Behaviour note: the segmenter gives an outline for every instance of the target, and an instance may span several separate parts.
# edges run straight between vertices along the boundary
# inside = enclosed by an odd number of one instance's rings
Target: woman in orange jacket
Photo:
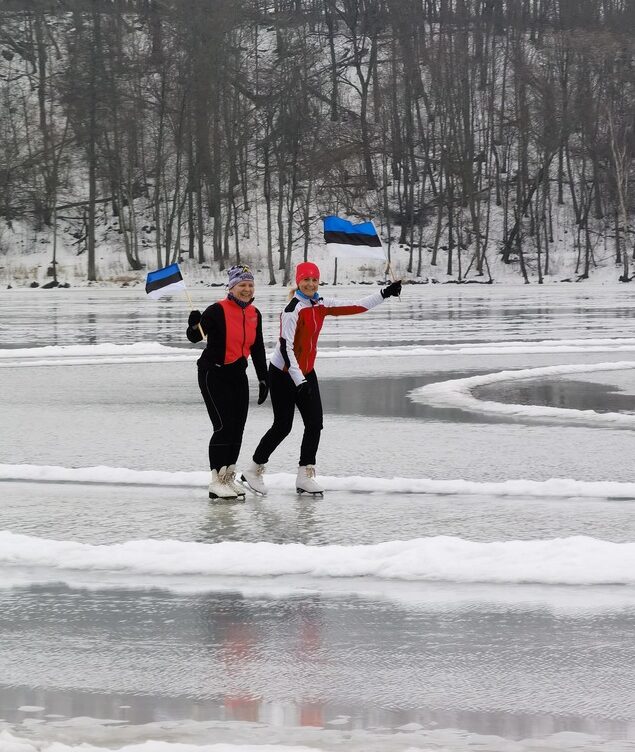
[[[262,332],[262,318],[258,309],[252,305],[254,297],[254,277],[247,266],[235,266],[229,269],[228,294],[226,298],[209,306],[203,313],[194,309],[189,316],[186,336],[190,342],[195,343],[203,339],[201,328],[205,334],[207,345],[198,361],[198,382],[214,430],[209,443],[209,462],[212,475],[209,491],[209,498],[231,499],[244,498],[245,490],[235,482],[235,467],[239,454],[248,411],[249,395],[247,375],[247,358],[251,356],[259,382],[258,405],[264,402],[268,393],[268,381],[265,351]]]

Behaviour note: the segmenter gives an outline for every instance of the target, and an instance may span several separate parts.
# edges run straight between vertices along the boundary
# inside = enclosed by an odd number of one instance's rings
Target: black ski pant
[[[274,416],[274,423],[261,440],[253,456],[253,460],[258,464],[266,464],[272,453],[291,431],[296,405],[304,422],[304,433],[301,446],[299,465],[314,465],[323,425],[323,412],[317,376],[314,370],[305,375],[309,388],[301,390],[299,394],[295,385],[289,374],[270,364],[269,371],[270,394]]]
[[[248,410],[249,399],[248,378],[243,363],[238,362],[225,366],[198,369],[198,381],[213,427],[213,434],[209,443],[209,462],[211,471],[235,464],[239,456]]]

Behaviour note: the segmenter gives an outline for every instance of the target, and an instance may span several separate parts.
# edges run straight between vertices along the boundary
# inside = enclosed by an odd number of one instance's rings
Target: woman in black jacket
[[[249,395],[246,371],[248,355],[251,355],[259,382],[258,405],[264,402],[268,393],[267,368],[262,332],[262,318],[258,309],[252,305],[254,297],[254,277],[247,266],[235,266],[229,269],[228,294],[226,298],[209,306],[203,313],[194,309],[189,315],[186,335],[189,341],[195,343],[206,337],[207,345],[198,361],[198,381],[213,427],[213,433],[209,445],[209,460],[212,476],[209,491],[209,498],[232,499],[246,496],[243,488],[235,483],[235,467],[239,454],[248,411]]]

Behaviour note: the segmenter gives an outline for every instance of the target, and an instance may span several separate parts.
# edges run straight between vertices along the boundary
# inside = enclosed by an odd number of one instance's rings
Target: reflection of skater
[[[223,636],[222,645],[226,679],[228,685],[223,697],[224,706],[227,720],[253,722],[258,722],[260,718],[261,699],[243,686],[242,678],[250,672],[254,663],[258,661],[260,647],[257,640],[258,636],[249,624],[229,621],[226,626],[226,632]]]
[[[378,305],[387,297],[400,295],[401,281],[394,282],[382,290],[357,301],[340,301],[322,298],[318,292],[320,271],[314,263],[305,262],[298,265],[296,272],[296,289],[281,316],[280,335],[269,369],[271,397],[274,414],[273,425],[262,438],[253,456],[253,461],[241,477],[256,493],[267,493],[262,474],[271,454],[291,431],[296,406],[304,421],[304,434],[300,450],[300,458],[296,486],[299,493],[322,494],[323,490],[315,479],[315,464],[322,426],[323,414],[318,381],[314,368],[318,338],[325,317],[362,313]]]
[[[246,372],[247,358],[250,354],[260,383],[258,405],[265,401],[268,391],[265,348],[263,343],[261,314],[252,304],[254,292],[254,278],[247,266],[235,266],[229,269],[228,294],[226,298],[208,307],[202,314],[197,309],[190,312],[186,334],[189,341],[195,343],[201,340],[200,323],[207,339],[207,345],[198,361],[198,382],[214,429],[209,445],[209,460],[212,476],[209,491],[209,498],[231,499],[244,496],[244,489],[234,482],[236,461],[239,455],[248,410],[249,392]]]
[[[262,667],[270,650],[285,655],[285,664],[293,669],[293,676],[303,676],[318,671],[328,653],[328,645],[323,639],[320,603],[319,599],[292,599],[283,611],[275,604],[259,604],[256,609],[247,597],[233,595],[210,599],[205,623],[209,631],[206,636],[210,653],[222,660],[223,674],[220,688],[225,712],[224,720],[233,721],[264,722],[273,709],[295,712],[292,725],[324,727],[324,701],[315,698],[315,691],[310,684],[296,688],[292,709],[271,698],[271,690],[268,699],[262,698]]]

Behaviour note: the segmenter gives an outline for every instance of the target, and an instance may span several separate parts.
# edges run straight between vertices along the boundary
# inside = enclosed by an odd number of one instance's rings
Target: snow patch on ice
[[[635,500],[635,483],[608,481],[581,481],[564,478],[554,478],[543,481],[515,479],[498,482],[477,482],[460,479],[442,480],[423,478],[378,478],[363,476],[351,476],[341,477],[320,475],[320,482],[327,491],[339,491],[343,492],[494,496],[499,497],[604,498]],[[78,468],[69,468],[58,466],[23,464],[0,464],[0,482],[5,481],[115,485],[152,486],[203,488],[209,483],[209,473],[198,471],[180,471],[138,470],[105,466]],[[287,473],[268,473],[265,478],[269,489],[276,491],[295,491],[296,474]]]
[[[471,344],[451,344],[401,347],[400,346],[322,348],[318,354],[318,360],[335,358],[402,357],[453,355],[490,355],[590,353],[635,352],[635,338],[591,338],[551,340],[486,342]],[[64,345],[0,350],[0,367],[145,363],[164,362],[183,362],[195,360],[200,356],[201,348],[185,348],[162,345],[157,342],[139,342],[130,345],[105,343],[94,345]]]
[[[199,745],[195,744],[149,740],[145,742],[118,747],[116,752],[316,752],[316,747],[279,745],[241,744],[232,744],[224,743]],[[6,731],[0,733],[0,752],[115,752],[113,748],[83,744],[72,746],[56,742],[49,743],[38,740],[21,738],[16,737]]]
[[[284,729],[267,727],[260,724],[242,724],[245,728],[234,731],[251,740],[248,744],[241,739],[231,743],[223,742],[209,743],[209,738],[216,738],[227,731],[226,724],[198,722],[166,722],[127,727],[117,732],[117,737],[110,742],[104,741],[101,724],[95,719],[95,729],[91,736],[97,737],[99,747],[87,742],[61,741],[23,736],[24,730],[0,730],[0,752],[224,752],[324,752],[328,750],[362,752],[485,752],[535,752],[539,750],[550,752],[569,750],[577,752],[623,752],[633,750],[633,742],[626,740],[609,740],[590,734],[566,731],[533,738],[515,740],[493,735],[471,733],[458,728],[426,729],[415,723],[398,730],[386,729],[381,733],[376,731],[298,728]],[[196,739],[195,743],[173,741],[179,733],[190,740]],[[126,737],[135,741],[123,741]]]
[[[614,584],[635,585],[635,543],[616,543],[583,536],[525,541],[476,542],[448,536],[441,536],[354,546],[334,545],[312,546],[298,543],[284,544],[261,542],[224,541],[219,543],[205,543],[150,539],[99,545],[43,538],[0,531],[0,566],[8,577],[13,568],[43,568],[47,570],[116,573],[124,573],[129,576],[149,576],[262,577],[300,576],[312,579],[369,577],[383,580],[491,583],[531,583],[581,585]]]
[[[510,404],[478,399],[472,392],[477,388],[501,382],[523,380],[582,373],[630,370],[635,368],[635,360],[589,364],[560,365],[527,369],[511,370],[428,384],[411,391],[408,395],[413,401],[437,407],[451,407],[481,413],[510,416],[561,423],[616,428],[635,428],[635,415],[609,412],[599,413],[592,410],[581,410],[543,406]]]

